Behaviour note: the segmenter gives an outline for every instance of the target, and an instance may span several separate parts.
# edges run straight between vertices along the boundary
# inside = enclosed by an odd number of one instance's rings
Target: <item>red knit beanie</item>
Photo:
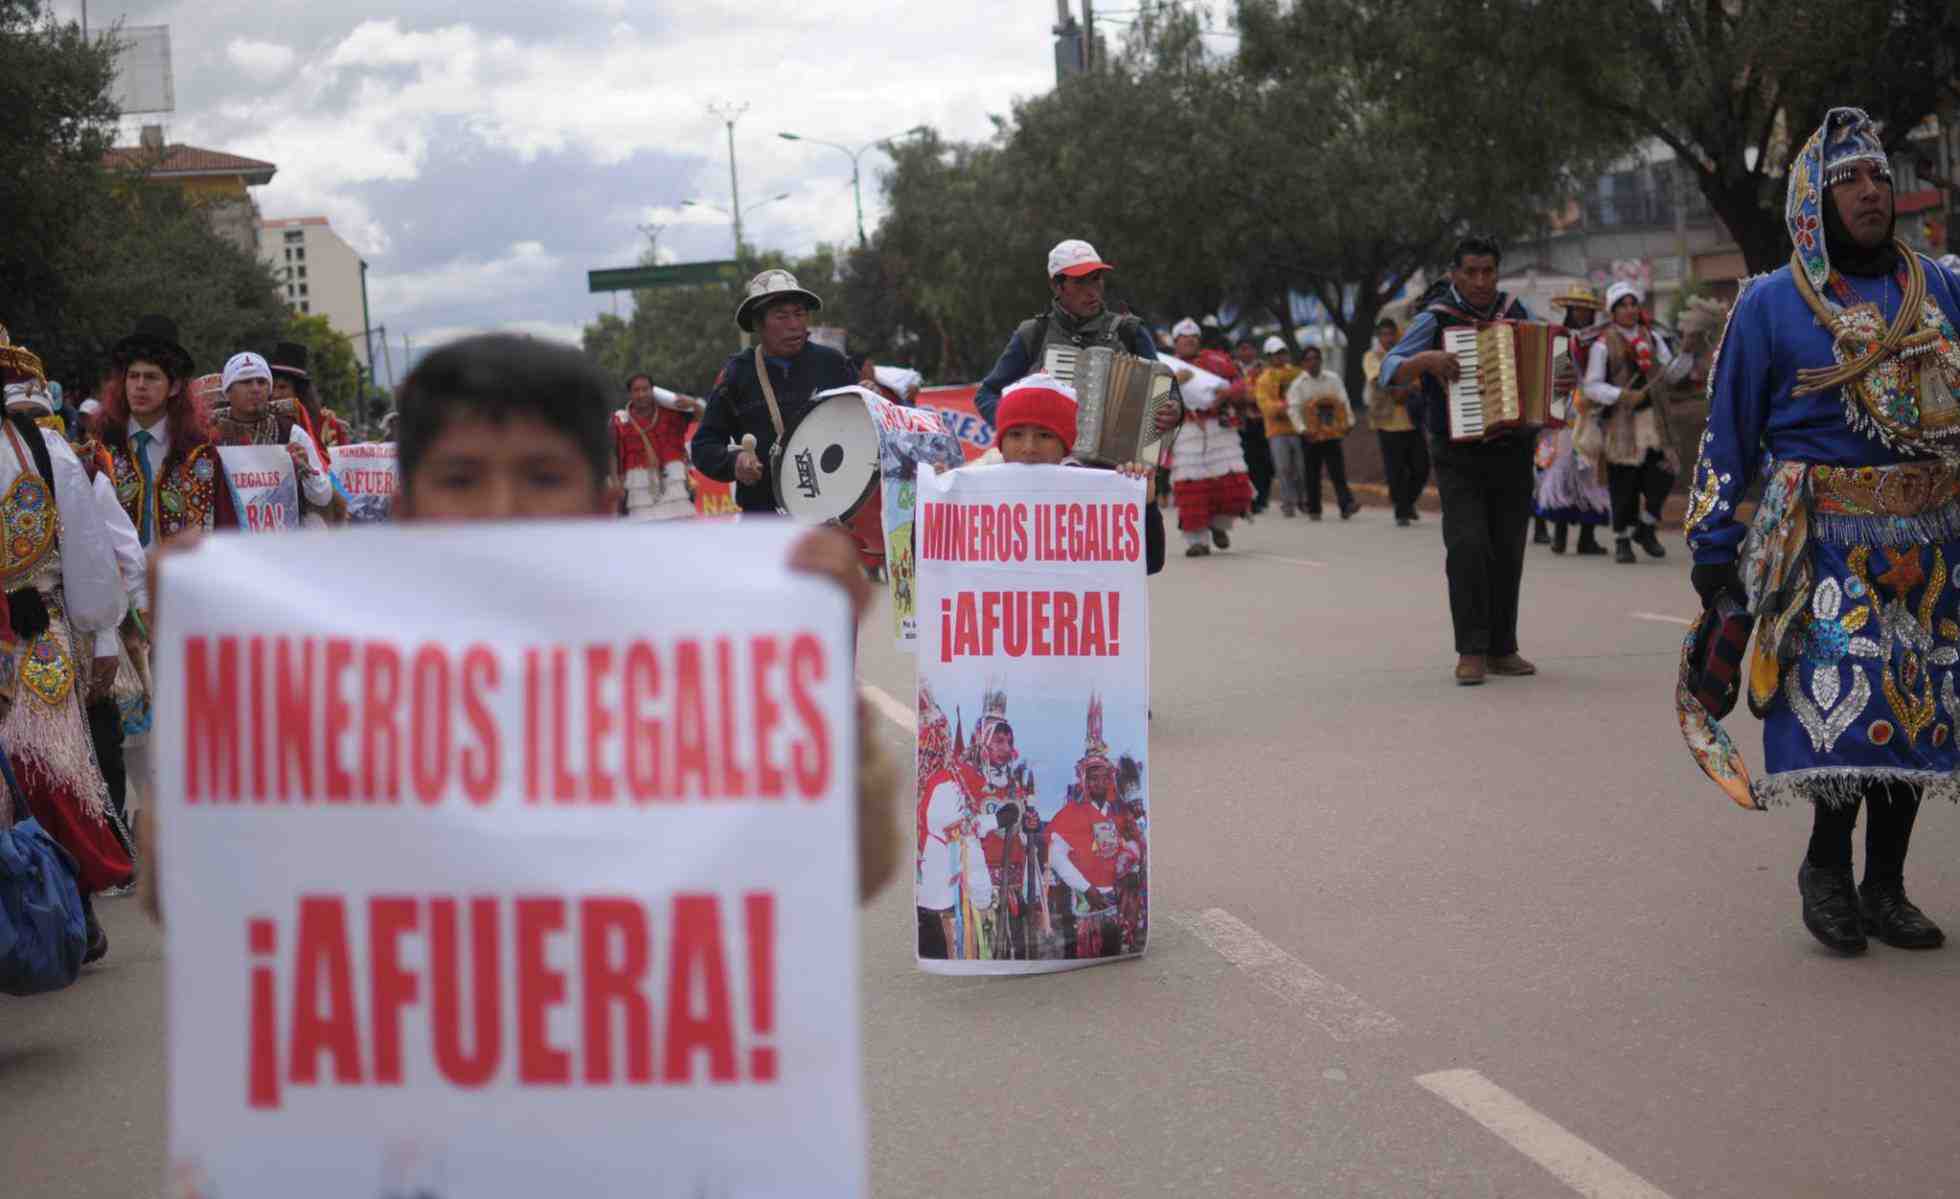
[[[995,428],[1002,435],[1015,426],[1032,425],[1052,432],[1062,442],[1065,454],[1073,451],[1077,430],[1077,401],[1072,388],[1045,373],[1026,376],[1003,390],[995,415]]]

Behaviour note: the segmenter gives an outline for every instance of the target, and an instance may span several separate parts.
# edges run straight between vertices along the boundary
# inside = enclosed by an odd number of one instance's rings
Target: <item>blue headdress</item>
[[[1889,174],[1889,161],[1869,115],[1859,108],[1841,107],[1830,110],[1821,126],[1813,133],[1790,166],[1786,204],[1786,221],[1797,258],[1813,289],[1821,294],[1827,285],[1831,269],[1826,242],[1823,207],[1829,187],[1850,177],[1858,163],[1871,162]]]

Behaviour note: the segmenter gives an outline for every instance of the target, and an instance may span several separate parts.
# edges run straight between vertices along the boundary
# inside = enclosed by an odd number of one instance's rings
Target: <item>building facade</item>
[[[152,181],[178,187],[205,216],[213,230],[249,254],[264,256],[259,241],[261,213],[250,189],[270,183],[277,169],[274,164],[224,152],[165,141],[161,125],[143,126],[138,145],[115,147],[106,152],[105,163],[110,169],[137,173]]]
[[[281,297],[292,311],[304,315],[320,315],[349,340],[355,356],[365,370],[369,367],[362,275],[364,265],[357,252],[333,230],[325,216],[264,220],[259,225],[260,256],[270,267],[278,283]]]

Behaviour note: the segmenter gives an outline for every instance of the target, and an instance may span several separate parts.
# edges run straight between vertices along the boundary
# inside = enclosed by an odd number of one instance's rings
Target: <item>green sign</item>
[[[742,279],[740,263],[727,260],[594,270],[588,272],[588,289],[590,293],[678,286],[694,286],[721,283],[738,283]]]

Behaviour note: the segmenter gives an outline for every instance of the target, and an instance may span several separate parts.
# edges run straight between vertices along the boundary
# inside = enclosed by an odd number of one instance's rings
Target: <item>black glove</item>
[[[1691,571],[1691,582],[1706,609],[1714,607],[1717,599],[1724,592],[1729,592],[1738,603],[1746,607],[1747,601],[1746,591],[1737,566],[1734,562],[1719,564],[1695,564]]]
[[[47,631],[50,625],[50,615],[43,599],[38,590],[30,587],[6,593],[10,623],[16,635],[23,641],[31,641]]]

